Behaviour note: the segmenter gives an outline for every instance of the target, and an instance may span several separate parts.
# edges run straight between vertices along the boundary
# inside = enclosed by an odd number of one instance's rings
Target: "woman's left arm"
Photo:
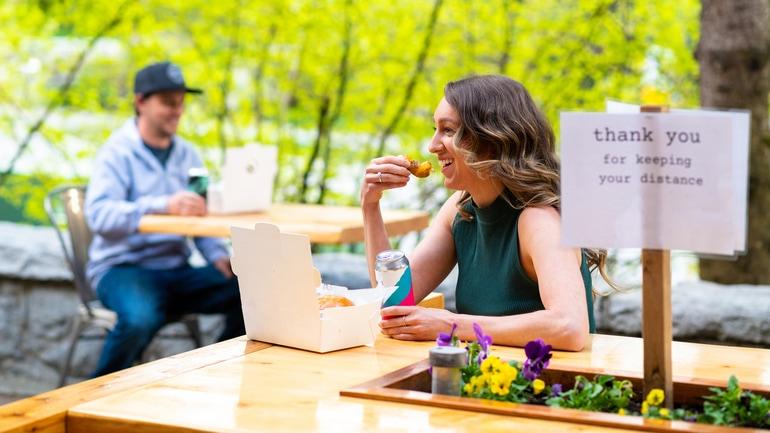
[[[456,335],[463,340],[475,340],[473,323],[478,323],[492,338],[495,344],[514,346],[524,346],[527,342],[540,337],[556,349],[578,351],[584,347],[589,331],[587,305],[580,268],[581,258],[579,249],[562,247],[560,243],[560,216],[554,208],[526,208],[519,218],[519,242],[521,263],[527,275],[538,283],[541,299],[546,309],[529,313],[510,316],[474,316],[418,307],[388,307],[382,314],[397,316],[380,323],[384,333],[398,339],[411,340],[434,340],[440,332],[448,332],[453,322],[458,324]]]

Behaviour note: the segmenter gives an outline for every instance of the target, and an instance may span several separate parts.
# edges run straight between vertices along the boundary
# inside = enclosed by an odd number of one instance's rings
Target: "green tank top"
[[[540,297],[538,285],[527,276],[521,264],[519,253],[519,242],[517,226],[521,210],[512,208],[501,196],[488,207],[480,208],[470,201],[463,208],[473,216],[470,221],[463,220],[458,212],[454,220],[452,230],[458,262],[458,277],[456,289],[456,306],[458,313],[476,315],[497,316],[521,314],[545,309]],[[592,280],[584,254],[581,269],[588,308],[589,332],[595,332],[593,309]]]

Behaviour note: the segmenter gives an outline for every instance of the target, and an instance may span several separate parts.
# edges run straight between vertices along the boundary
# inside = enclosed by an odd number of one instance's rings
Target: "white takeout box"
[[[208,192],[208,209],[210,213],[225,213],[256,212],[266,210],[271,206],[274,180],[277,170],[277,146],[263,146],[255,144],[251,144],[237,148],[230,148],[226,149],[225,162],[221,171],[222,179],[221,184],[211,185]]]
[[[364,289],[347,291],[345,295],[354,302],[355,306],[330,308],[320,311],[315,290],[321,283],[319,271],[313,266],[309,238],[305,235],[281,233],[276,225],[265,223],[256,223],[253,229],[231,227],[233,253],[232,260],[233,271],[238,276],[246,333],[250,339],[322,353],[361,345],[372,344],[379,329],[378,325],[382,300],[388,289]]]

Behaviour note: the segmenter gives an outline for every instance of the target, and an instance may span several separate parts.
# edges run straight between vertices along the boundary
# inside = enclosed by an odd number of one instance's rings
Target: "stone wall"
[[[680,283],[672,288],[672,331],[675,340],[762,347],[770,349],[770,286],[738,285],[723,285],[702,281]],[[641,331],[641,289],[620,293],[614,293],[609,296],[597,298],[595,305],[597,329],[599,333],[639,336]]]
[[[71,276],[53,229],[46,227],[35,227],[0,222],[0,402],[32,395],[55,388],[58,384],[60,370],[65,358],[73,322],[79,307],[79,299],[72,283]],[[101,348],[103,332],[95,328],[85,330],[73,358],[69,382],[84,380],[94,368]],[[194,345],[181,324],[166,326],[145,353],[144,360],[156,359],[192,349]],[[218,316],[202,317],[201,324],[205,343],[213,342],[222,324]]]
[[[67,340],[79,302],[53,228],[35,227],[0,222],[0,403],[54,389],[58,383],[58,373],[67,351]],[[710,283],[698,282],[678,284],[673,291],[674,335],[677,339],[770,347],[770,288],[753,286],[722,286]],[[598,332],[614,334],[640,335],[640,292],[636,290],[600,298],[595,302]],[[326,253],[314,256],[314,262],[321,272],[324,282],[355,288],[370,287],[364,256]],[[193,345],[182,325],[174,324],[164,328],[148,349],[144,359],[150,360],[189,350]],[[100,330],[90,329],[85,334],[91,338],[81,340],[74,358],[69,382],[83,380],[94,367],[102,345]],[[221,319],[216,316],[201,316],[201,324],[206,344],[213,342],[221,329]],[[438,289],[445,294],[448,308],[453,309],[456,275],[454,271]]]

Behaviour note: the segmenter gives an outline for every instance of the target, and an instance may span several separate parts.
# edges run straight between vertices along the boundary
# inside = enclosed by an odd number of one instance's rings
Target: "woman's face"
[[[469,183],[479,179],[465,163],[464,159],[453,144],[454,137],[461,125],[459,114],[443,97],[434,113],[434,126],[435,131],[428,150],[436,155],[439,160],[441,171],[445,178],[444,184],[449,188],[457,190],[469,190]]]

